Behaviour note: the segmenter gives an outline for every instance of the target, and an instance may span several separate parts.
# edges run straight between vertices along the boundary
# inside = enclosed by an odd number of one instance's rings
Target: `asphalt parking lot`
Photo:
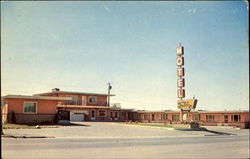
[[[40,136],[45,136],[59,138],[124,138],[129,137],[127,138],[136,137],[159,137],[190,136],[199,136],[208,135],[212,133],[200,131],[188,131],[184,133],[180,131],[163,128],[149,127],[145,127],[127,124],[123,123],[101,122],[71,122],[71,125],[60,126],[57,128],[53,128],[31,129],[4,129],[4,133],[9,135]]]
[[[37,139],[35,138],[18,139],[10,138],[2,138],[2,157],[5,158],[249,158],[249,130],[245,129],[238,129],[222,127],[208,127],[209,130],[218,131],[229,133],[235,135],[219,135],[204,131],[184,131],[172,130],[164,128],[148,127],[143,127],[121,123],[99,122],[76,122],[71,126],[61,126],[57,128],[27,129],[4,130],[4,134],[13,135],[54,136],[54,138]]]

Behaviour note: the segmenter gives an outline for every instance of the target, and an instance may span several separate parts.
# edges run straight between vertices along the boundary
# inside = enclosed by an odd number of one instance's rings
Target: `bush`
[[[54,118],[54,122],[53,120],[54,123],[58,123],[59,120],[58,115],[57,113]]]
[[[11,123],[15,124],[16,123],[16,119],[15,114],[12,110],[11,115]]]

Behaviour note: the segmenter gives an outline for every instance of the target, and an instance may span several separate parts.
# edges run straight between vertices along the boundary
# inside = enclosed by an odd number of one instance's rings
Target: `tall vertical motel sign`
[[[177,56],[176,62],[177,64],[177,77],[178,75],[177,84],[178,89],[177,92],[177,97],[181,99],[181,101],[184,97],[185,99],[185,91],[184,86],[185,88],[184,70],[184,48],[180,43],[180,47],[179,45],[176,50]]]
[[[190,111],[191,109],[195,109],[197,104],[197,99],[189,99],[183,100],[184,97],[185,99],[185,88],[184,90],[185,85],[185,81],[184,77],[185,73],[184,66],[184,47],[180,44],[176,49],[177,59],[176,57],[177,71],[177,77],[178,75],[177,84],[178,89],[177,92],[177,96],[180,100],[177,101],[177,105],[180,110],[181,108],[181,111],[186,110],[186,111]]]

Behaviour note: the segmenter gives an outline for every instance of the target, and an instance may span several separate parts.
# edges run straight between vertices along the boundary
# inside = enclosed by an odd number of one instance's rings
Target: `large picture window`
[[[66,104],[69,105],[78,105],[78,96],[70,96],[66,95],[65,97],[71,97],[71,100],[67,101]]]
[[[35,102],[24,102],[24,113],[36,113],[37,107],[37,103]]]

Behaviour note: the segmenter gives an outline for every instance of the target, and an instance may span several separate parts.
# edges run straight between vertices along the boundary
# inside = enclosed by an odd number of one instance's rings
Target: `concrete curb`
[[[38,136],[24,135],[1,135],[2,138],[26,138],[24,139],[28,138],[26,139],[31,138],[56,138],[53,136]]]
[[[176,130],[174,128],[164,127],[151,126],[137,125],[126,124],[125,126],[129,126],[140,127],[148,128],[161,129],[174,130]]]
[[[210,133],[216,134],[217,136],[219,135],[223,135],[234,136],[238,134],[236,134],[228,133],[216,131],[210,130],[207,129],[206,131]],[[208,136],[210,135],[206,135],[204,136]]]

